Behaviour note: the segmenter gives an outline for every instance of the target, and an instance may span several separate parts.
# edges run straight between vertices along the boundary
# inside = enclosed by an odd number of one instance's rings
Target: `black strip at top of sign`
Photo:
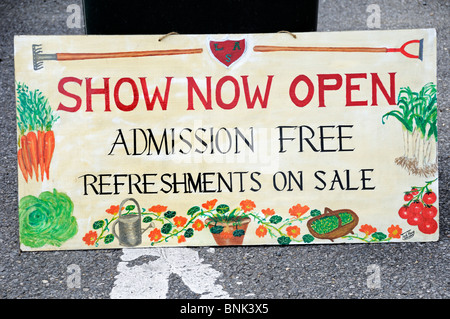
[[[316,31],[317,26],[318,0],[299,1],[285,0],[268,1],[264,0],[225,0],[219,1],[201,0],[83,0],[86,34],[166,34],[170,32],[177,32],[181,34],[207,34],[230,33],[272,33],[284,30],[295,32],[301,32]]]

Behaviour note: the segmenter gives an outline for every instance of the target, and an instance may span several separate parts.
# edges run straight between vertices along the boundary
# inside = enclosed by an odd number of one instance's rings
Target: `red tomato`
[[[424,218],[422,222],[418,225],[418,229],[423,233],[427,234],[431,234],[435,233],[438,227],[438,225],[436,221],[434,219],[430,218]]]
[[[408,209],[408,213],[410,213],[412,215],[421,213],[421,212],[423,208],[423,204],[421,202],[417,201],[411,203]]]
[[[416,188],[412,188],[411,192],[413,196],[417,195],[419,192],[420,191]]]
[[[436,202],[437,197],[435,193],[433,192],[428,192],[423,195],[423,202],[426,204],[430,205]]]
[[[404,196],[404,201],[408,202],[413,199],[414,196],[410,193],[406,193]]]
[[[437,213],[438,212],[436,207],[431,205],[427,205],[423,208],[422,212],[422,216],[426,219],[427,218],[432,218],[436,217]]]
[[[421,224],[423,222],[423,218],[421,214],[420,213],[416,213],[414,214],[410,214],[410,215],[407,220],[408,224],[415,226]]]
[[[399,216],[403,219],[407,219],[409,215],[408,212],[408,206],[402,206],[399,210],[398,212]]]

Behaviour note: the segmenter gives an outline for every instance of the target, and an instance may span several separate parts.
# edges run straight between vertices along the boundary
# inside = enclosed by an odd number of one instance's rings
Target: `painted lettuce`
[[[78,228],[76,220],[72,215],[74,206],[72,201],[66,194],[57,192],[55,188],[53,192],[46,191],[41,193],[38,197],[30,195],[21,198],[19,205],[19,224],[20,242],[25,245],[34,248],[38,248],[45,245],[60,246],[66,241],[74,236],[77,232]]]

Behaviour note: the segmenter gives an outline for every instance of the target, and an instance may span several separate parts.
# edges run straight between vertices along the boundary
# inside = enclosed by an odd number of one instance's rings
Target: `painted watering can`
[[[146,228],[142,231],[141,222],[141,211],[139,203],[135,199],[131,198],[126,198],[128,199],[123,200],[119,208],[119,216],[116,222],[112,226],[112,231],[113,235],[119,239],[120,245],[131,247],[136,246],[142,243],[142,234],[149,228],[154,226],[153,222]],[[132,214],[122,215],[121,212],[124,205],[127,201],[131,201],[135,203],[139,214]],[[116,229],[117,224],[119,227],[119,234],[117,234]]]

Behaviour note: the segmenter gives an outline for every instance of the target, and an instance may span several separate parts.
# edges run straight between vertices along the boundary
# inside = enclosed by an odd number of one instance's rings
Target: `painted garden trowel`
[[[263,46],[265,45],[254,46],[253,50],[256,52],[265,52],[288,51],[303,51],[326,52],[375,52],[384,53],[399,52],[405,56],[405,57],[423,60],[423,39],[419,40],[412,40],[405,43],[399,48],[373,47],[301,47],[279,46]],[[407,46],[414,43],[419,43],[419,50],[417,55],[412,54],[406,51]]]
[[[139,57],[157,56],[172,55],[195,54],[202,53],[203,49],[199,48],[191,49],[180,49],[160,50],[142,51],[120,52],[98,53],[60,53],[46,54],[42,53],[42,45],[38,44],[32,44],[33,60],[33,66],[34,70],[38,70],[43,68],[43,61],[50,60],[62,61],[75,60],[101,59],[108,58],[116,58]]]

